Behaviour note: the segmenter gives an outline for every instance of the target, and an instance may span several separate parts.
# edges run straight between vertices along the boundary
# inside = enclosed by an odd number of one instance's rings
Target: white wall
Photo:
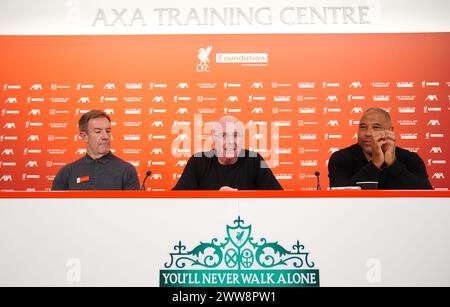
[[[450,1],[446,0],[273,0],[207,0],[71,0],[0,0],[0,35],[53,35],[76,34],[141,34],[190,33],[382,33],[405,32],[450,32],[450,19],[447,15],[450,11]],[[205,8],[213,8],[221,12],[226,8],[241,9],[247,13],[253,8],[254,15],[249,22],[242,20],[240,25],[236,25],[237,21],[230,16],[224,18],[226,25],[217,20],[206,25],[198,25],[199,21],[205,22],[202,16],[196,16],[191,14],[202,15]],[[290,25],[297,17],[291,7],[312,7],[322,14],[325,10],[328,14],[325,24],[319,20],[311,20],[309,9],[299,11],[307,15],[300,17],[301,24]],[[167,15],[169,11],[160,11],[167,8],[176,9],[170,12],[180,14],[178,18],[170,20]],[[352,19],[343,17],[344,6],[349,14],[353,10]],[[362,17],[357,13],[361,7],[364,13]],[[333,12],[337,14],[333,20]],[[288,12],[282,12],[288,7]],[[187,24],[181,26],[178,22]]]
[[[0,286],[158,286],[159,272],[169,260],[173,247],[181,240],[190,250],[202,242],[209,242],[214,238],[223,241],[226,236],[226,225],[232,225],[239,215],[245,222],[245,226],[251,225],[255,241],[265,237],[270,243],[275,241],[289,249],[299,239],[320,271],[321,286],[450,286],[450,280],[450,252],[449,239],[450,207],[446,198],[414,199],[398,198],[394,199],[372,198],[326,198],[320,199],[305,198],[297,199],[79,199],[0,199]],[[80,283],[73,284],[66,276],[72,270],[71,259],[78,261],[80,273]]]

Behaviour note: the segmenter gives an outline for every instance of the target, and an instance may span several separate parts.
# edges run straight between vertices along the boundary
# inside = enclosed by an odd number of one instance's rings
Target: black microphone
[[[145,183],[149,176],[151,176],[152,172],[149,170],[147,170],[146,175],[143,181],[141,188],[141,190],[145,191],[146,190]]]
[[[321,172],[317,171],[313,174],[317,177],[317,183],[316,190],[319,191],[321,190],[320,183],[320,173]]]

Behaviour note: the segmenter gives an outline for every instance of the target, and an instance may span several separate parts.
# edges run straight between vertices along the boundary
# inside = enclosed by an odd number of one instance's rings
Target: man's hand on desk
[[[220,188],[220,191],[238,191],[238,189],[236,189],[226,186],[224,186]]]

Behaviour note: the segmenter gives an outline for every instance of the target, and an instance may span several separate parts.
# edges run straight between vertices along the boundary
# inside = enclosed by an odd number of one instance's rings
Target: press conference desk
[[[450,191],[395,191],[365,190],[361,191],[355,190],[334,190],[332,191],[172,191],[160,192],[138,191],[64,191],[42,192],[0,192],[0,199],[29,198],[121,198],[119,199],[128,198],[134,199],[139,198],[156,198],[154,199],[169,198],[177,199],[184,198],[229,198],[233,199],[238,198],[370,198],[374,197],[385,198],[406,198],[410,197],[425,198],[450,198]]]
[[[109,192],[0,192],[0,286],[13,285],[92,285],[159,286],[159,272],[170,259],[170,254],[181,240],[188,251],[202,242],[210,242],[214,237],[222,241],[227,235],[227,225],[233,226],[239,218],[245,226],[252,225],[252,235],[255,239],[266,238],[268,242],[277,242],[288,250],[299,240],[320,272],[321,286],[412,285],[450,285],[450,192],[446,191],[310,191],[304,192],[260,191],[220,192]],[[70,277],[75,268],[81,272],[75,280]]]

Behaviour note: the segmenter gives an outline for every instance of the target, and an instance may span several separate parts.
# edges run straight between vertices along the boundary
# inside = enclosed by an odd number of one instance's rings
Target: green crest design
[[[264,238],[256,240],[252,237],[252,225],[246,226],[244,221],[239,216],[233,224],[226,227],[227,236],[223,241],[215,238],[208,243],[201,243],[190,251],[180,241],[174,248],[174,252],[170,253],[170,261],[164,265],[167,270],[160,270],[160,285],[164,287],[191,287],[198,286],[205,287],[209,286],[216,287],[224,286],[231,287],[258,287],[281,286],[288,287],[319,286],[319,270],[314,269],[315,263],[309,259],[309,255],[299,240],[288,250],[276,242],[269,242]]]

